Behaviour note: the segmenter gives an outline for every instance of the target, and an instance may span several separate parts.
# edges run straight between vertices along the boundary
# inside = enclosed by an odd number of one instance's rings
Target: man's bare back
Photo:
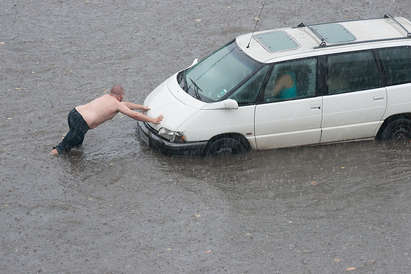
[[[107,94],[93,100],[90,102],[84,105],[77,106],[76,109],[81,115],[87,123],[90,129],[92,129],[96,127],[102,123],[113,118],[117,114],[119,110],[119,106],[120,102],[113,96]]]
[[[133,110],[140,110],[144,112],[150,109],[145,106],[136,104],[129,102],[123,102],[124,91],[121,86],[114,86],[111,90],[110,94],[107,94],[99,97],[86,104],[82,105],[76,107],[74,113],[70,113],[69,118],[73,120],[72,124],[71,126],[69,121],[70,131],[59,145],[51,151],[51,154],[56,155],[69,151],[74,146],[80,145],[83,142],[84,136],[88,129],[92,129],[95,128],[104,122],[111,119],[119,112],[120,112],[136,120],[145,121],[158,124],[162,121],[163,117],[162,115],[152,118],[142,113]]]

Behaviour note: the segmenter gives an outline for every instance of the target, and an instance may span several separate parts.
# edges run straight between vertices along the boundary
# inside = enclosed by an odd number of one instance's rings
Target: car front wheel
[[[247,149],[241,142],[241,141],[236,138],[228,137],[223,137],[215,140],[211,141],[211,143],[207,146],[205,154],[207,156],[214,156],[219,155],[236,154],[244,153],[248,150]]]

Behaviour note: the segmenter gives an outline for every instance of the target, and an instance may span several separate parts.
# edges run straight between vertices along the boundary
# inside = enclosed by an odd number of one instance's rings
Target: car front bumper
[[[137,126],[137,130],[141,140],[149,146],[162,152],[162,153],[172,155],[172,154],[183,155],[203,155],[205,149],[208,141],[193,142],[181,143],[174,143],[170,142],[163,138],[158,135],[157,132],[146,123],[144,122],[138,121]]]

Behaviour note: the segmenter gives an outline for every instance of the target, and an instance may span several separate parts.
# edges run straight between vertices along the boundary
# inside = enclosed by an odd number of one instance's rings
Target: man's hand
[[[163,119],[163,115],[159,115],[158,117],[154,118],[152,118],[140,112],[134,111],[132,110],[125,104],[120,103],[118,111],[136,120],[150,122],[150,123],[159,124]],[[141,110],[143,106],[139,105],[139,109]],[[144,106],[147,110],[151,108],[149,108]]]
[[[140,108],[143,112],[145,112],[151,109],[150,108],[150,107],[142,105]]]
[[[152,123],[157,124],[159,124],[163,119],[164,118],[163,115],[159,115],[158,117],[154,118],[153,119]]]

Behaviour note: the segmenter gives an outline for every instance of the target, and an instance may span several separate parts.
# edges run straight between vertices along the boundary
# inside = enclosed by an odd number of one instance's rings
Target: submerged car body
[[[150,145],[168,153],[201,154],[237,153],[253,149],[266,149],[343,141],[368,138],[389,139],[409,139],[411,134],[411,22],[404,18],[387,16],[383,18],[310,25],[301,24],[294,28],[277,29],[242,35],[198,62],[194,61],[190,67],[171,76],[148,95],[144,104],[150,107],[149,116],[164,115],[164,120],[158,125],[142,122],[137,123],[141,138]]]

